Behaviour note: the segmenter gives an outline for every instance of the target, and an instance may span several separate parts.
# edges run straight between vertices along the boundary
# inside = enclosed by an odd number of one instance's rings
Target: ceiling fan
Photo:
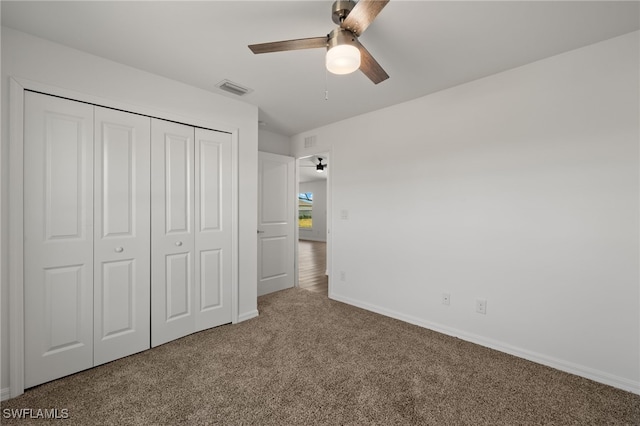
[[[320,173],[321,173],[325,170],[324,169],[328,167],[328,164],[322,164],[322,161],[325,160],[321,157],[317,157],[318,164],[316,165],[301,165],[301,167],[315,167],[317,172]]]
[[[326,63],[327,70],[335,74],[349,74],[359,69],[376,85],[390,77],[359,41],[358,38],[374,20],[390,0],[361,0],[356,3],[351,0],[338,0],[333,3],[332,10],[332,20],[339,26],[326,36],[256,44],[248,46],[254,54],[316,48],[327,48]]]

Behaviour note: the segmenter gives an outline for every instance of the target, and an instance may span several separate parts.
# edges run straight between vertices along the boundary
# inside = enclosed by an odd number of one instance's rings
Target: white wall
[[[259,151],[283,155],[290,156],[291,146],[291,142],[289,137],[272,132],[263,129],[259,129],[258,136],[258,147]]]
[[[293,155],[305,156],[304,137],[317,134],[318,149],[332,148],[333,258],[331,297],[473,341],[625,389],[640,393],[639,191],[639,32],[635,32],[411,101],[293,136]],[[486,316],[475,313],[476,297],[488,300]],[[443,292],[452,294],[450,307],[440,303]],[[346,273],[346,282],[340,282],[340,270]],[[340,219],[343,209],[349,219]]]
[[[256,304],[257,292],[256,283],[257,271],[255,227],[257,220],[257,181],[258,111],[256,107],[231,99],[56,44],[13,30],[2,27],[2,93],[8,93],[9,76],[17,77],[105,99],[205,122],[214,122],[239,129],[239,188],[242,195],[239,199],[239,299],[238,313],[241,319],[257,315]],[[2,96],[1,190],[2,218],[1,262],[2,322],[1,338],[2,346],[2,363],[0,388],[4,389],[9,386],[8,377],[8,260],[8,200],[8,96]]]
[[[312,228],[311,230],[299,228],[299,239],[317,241],[326,241],[327,233],[327,180],[320,180],[316,181],[299,183],[299,193],[313,192]]]

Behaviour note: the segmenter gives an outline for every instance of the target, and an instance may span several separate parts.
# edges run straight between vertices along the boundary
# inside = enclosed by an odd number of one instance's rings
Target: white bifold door
[[[83,103],[27,92],[25,96],[24,163],[24,278],[25,306],[25,387],[29,387],[149,348],[149,200],[150,118],[97,107]]]
[[[231,321],[231,268],[232,264],[231,171],[232,155],[230,134],[192,127],[167,121],[154,119],[152,129],[152,311],[152,347],[185,335]]]
[[[232,181],[233,166],[232,137],[227,133],[203,129],[41,94],[26,92],[24,112],[24,261],[25,387],[29,387],[129,355],[203,329],[231,322],[231,299],[233,254]]]
[[[120,111],[96,107],[95,114],[94,227],[94,366],[150,348],[150,307],[150,229],[149,225],[150,209],[150,118]]]

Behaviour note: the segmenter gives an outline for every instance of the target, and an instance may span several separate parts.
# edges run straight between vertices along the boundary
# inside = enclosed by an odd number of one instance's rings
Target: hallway
[[[299,240],[298,244],[299,252],[298,256],[299,266],[299,282],[300,288],[311,291],[328,295],[328,278],[325,274],[326,270],[326,242],[322,242],[305,240]]]

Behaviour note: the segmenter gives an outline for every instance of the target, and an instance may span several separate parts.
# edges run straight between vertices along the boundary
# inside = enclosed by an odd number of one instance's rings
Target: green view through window
[[[312,220],[313,198],[313,192],[307,192],[305,193],[299,193],[298,201],[299,203],[299,228],[304,229],[312,229]]]

